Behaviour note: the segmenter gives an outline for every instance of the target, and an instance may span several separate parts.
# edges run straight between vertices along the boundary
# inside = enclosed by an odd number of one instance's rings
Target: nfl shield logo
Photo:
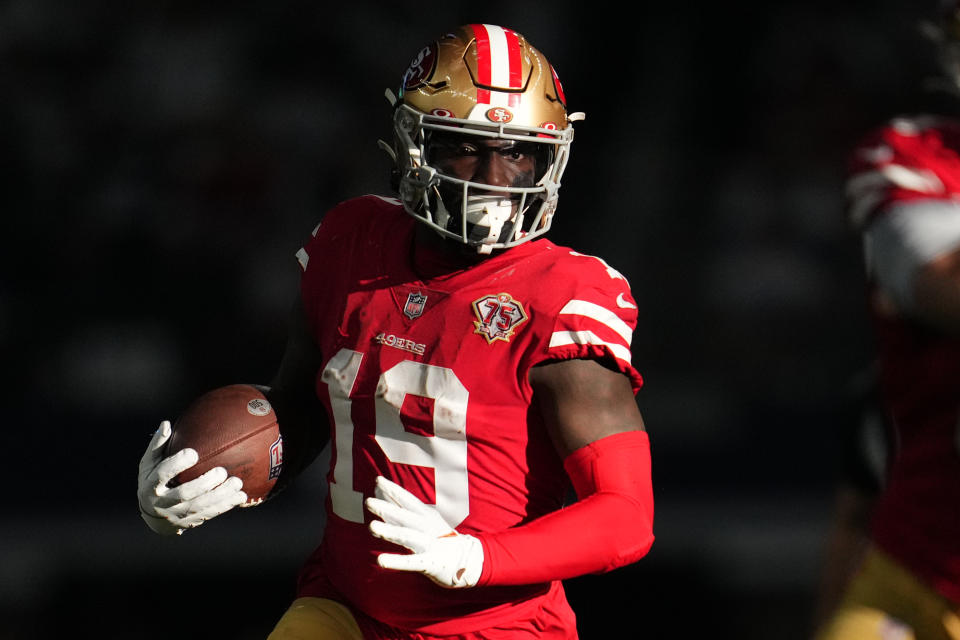
[[[427,299],[427,296],[418,291],[414,293],[409,294],[403,310],[405,315],[412,320],[418,317],[423,313]]]
[[[283,462],[283,449],[282,436],[281,434],[271,446],[269,450],[270,468],[268,478],[278,478],[282,470]]]

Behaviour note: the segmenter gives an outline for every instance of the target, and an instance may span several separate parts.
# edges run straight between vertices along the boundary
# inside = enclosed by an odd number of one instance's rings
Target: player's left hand
[[[376,497],[366,498],[366,508],[382,520],[372,520],[369,527],[374,536],[409,549],[411,554],[395,554],[383,553],[378,556],[378,563],[382,568],[422,573],[442,587],[475,587],[481,575],[483,563],[483,550],[480,541],[475,537],[457,532],[447,524],[435,508],[427,505],[400,486],[382,477],[376,479]]]

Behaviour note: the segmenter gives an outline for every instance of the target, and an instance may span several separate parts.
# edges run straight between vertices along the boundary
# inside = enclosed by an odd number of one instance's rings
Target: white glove
[[[446,523],[435,508],[427,505],[398,485],[382,477],[376,479],[376,497],[367,498],[366,507],[372,513],[383,520],[372,520],[369,527],[374,536],[409,549],[412,554],[393,554],[383,553],[378,556],[378,563],[382,568],[422,573],[439,585],[445,587],[471,587],[476,585],[480,577],[484,559],[482,545],[478,539],[472,536],[458,533]]]
[[[138,502],[142,518],[153,531],[162,535],[181,534],[185,529],[194,527],[245,502],[248,496],[242,491],[242,480],[234,476],[228,478],[226,470],[222,467],[213,468],[196,478],[173,488],[168,486],[169,481],[180,473],[196,464],[198,460],[198,453],[193,448],[185,448],[166,458],[162,458],[164,445],[172,433],[170,421],[163,421],[152,438],[139,464],[138,485]]]

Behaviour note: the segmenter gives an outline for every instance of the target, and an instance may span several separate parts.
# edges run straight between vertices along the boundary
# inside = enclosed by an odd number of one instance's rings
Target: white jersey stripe
[[[549,348],[571,345],[571,344],[584,345],[599,345],[607,347],[613,354],[618,359],[630,364],[631,362],[631,354],[629,349],[623,345],[606,342],[590,331],[559,331],[553,333],[549,344]]]
[[[865,171],[852,176],[847,183],[846,190],[848,196],[856,197],[863,189],[872,189],[891,184],[898,187],[925,193],[940,193],[944,191],[944,186],[940,179],[931,171],[924,169],[919,169],[896,164],[887,164],[873,171]]]
[[[591,302],[582,300],[570,300],[559,312],[560,315],[576,315],[588,317],[603,324],[615,332],[622,337],[628,346],[632,343],[632,331],[630,326],[609,309]]]

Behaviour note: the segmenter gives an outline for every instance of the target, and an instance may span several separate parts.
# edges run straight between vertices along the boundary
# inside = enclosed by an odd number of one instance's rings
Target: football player
[[[841,603],[818,637],[823,640],[911,638],[926,639],[960,639],[960,420],[960,120],[923,113],[895,118],[866,137],[853,151],[847,190],[851,220],[862,233],[879,364],[879,390],[884,414],[892,430],[882,492],[871,507],[870,546],[850,582]],[[954,93],[960,89],[960,7],[953,1],[930,31],[938,40],[945,75]]]
[[[569,113],[558,77],[547,59],[519,33],[493,24],[466,25],[422,47],[407,68],[393,102],[394,140],[382,145],[392,158],[398,199],[364,195],[329,210],[297,256],[302,269],[300,296],[283,362],[269,389],[285,440],[285,475],[307,466],[329,438],[332,450],[325,531],[321,543],[299,573],[298,596],[270,636],[272,640],[299,638],[577,638],[576,621],[563,593],[562,579],[624,566],[644,556],[652,545],[653,505],[649,443],[635,397],[643,381],[631,362],[630,344],[639,310],[625,278],[602,260],[557,245],[542,237],[550,228],[579,113]],[[171,429],[165,421],[143,457],[139,497],[144,520],[159,533],[181,532],[243,502],[242,484],[219,469],[172,489],[166,482],[197,459],[190,448],[164,458],[159,452]],[[563,506],[571,486],[579,500]]]

